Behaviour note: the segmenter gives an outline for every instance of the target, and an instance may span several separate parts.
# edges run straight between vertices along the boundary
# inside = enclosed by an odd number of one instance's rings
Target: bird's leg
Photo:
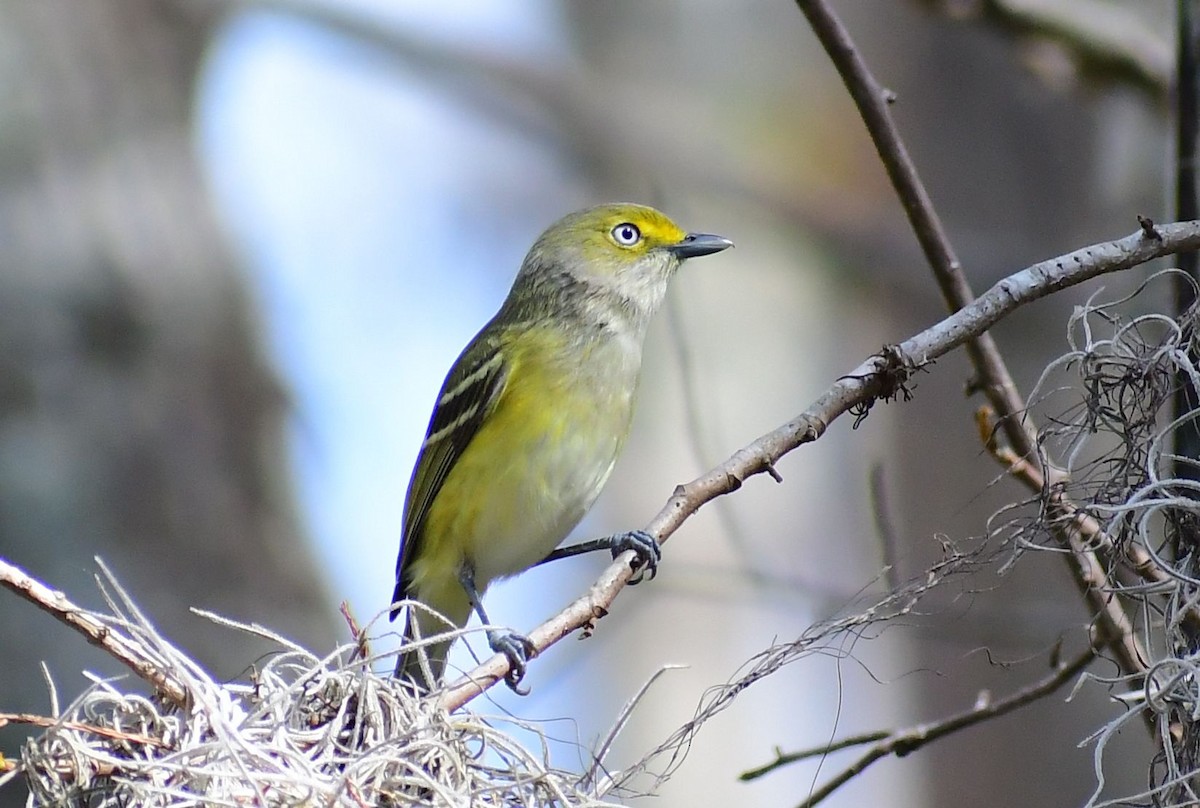
[[[528,695],[528,688],[521,688],[519,684],[525,673],[529,658],[533,656],[536,650],[529,638],[510,630],[500,630],[488,628],[486,634],[489,645],[493,652],[503,654],[509,660],[509,670],[505,677],[506,684],[519,695]],[[460,569],[459,580],[467,595],[472,608],[480,618],[484,625],[490,626],[491,622],[483,606],[481,597],[475,583],[474,570],[470,563],[464,563]]]
[[[649,571],[651,580],[656,576],[658,563],[661,558],[661,549],[655,537],[643,530],[633,530],[556,549],[540,561],[535,566],[559,559],[599,550],[610,550],[614,559],[627,550],[633,550],[636,555],[632,568],[640,573],[629,581],[630,585],[634,585],[642,581],[644,571]]]

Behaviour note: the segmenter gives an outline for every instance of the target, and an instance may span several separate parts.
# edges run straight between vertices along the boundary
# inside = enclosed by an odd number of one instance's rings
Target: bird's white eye
[[[638,227],[632,223],[626,222],[617,225],[611,232],[612,236],[617,243],[624,246],[631,246],[637,243],[641,240],[641,233]]]

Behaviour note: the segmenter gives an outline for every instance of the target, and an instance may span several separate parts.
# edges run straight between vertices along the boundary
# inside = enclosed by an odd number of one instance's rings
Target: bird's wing
[[[407,494],[393,603],[408,597],[411,583],[411,561],[419,556],[424,536],[424,525],[431,506],[451,470],[483,423],[494,409],[507,381],[507,368],[500,350],[500,333],[490,327],[484,329],[465,350],[444,383],[435,406]],[[390,617],[395,618],[398,610],[393,609]]]

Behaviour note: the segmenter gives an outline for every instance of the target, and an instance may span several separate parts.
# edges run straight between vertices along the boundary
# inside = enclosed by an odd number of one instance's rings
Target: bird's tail
[[[470,615],[471,607],[465,591],[455,577],[447,577],[426,583],[419,589],[403,582],[397,586],[393,604],[408,600],[410,605],[393,610],[394,618],[402,608],[405,616],[404,647],[397,661],[395,676],[411,682],[423,692],[430,692],[441,685],[446,667],[447,653],[453,641],[449,639],[429,643],[427,639],[452,632],[455,627],[465,626]],[[423,639],[425,644],[417,646]]]
[[[430,692],[440,685],[445,671],[447,653],[451,644],[450,640],[415,646],[423,638],[443,632],[447,629],[444,621],[439,620],[417,608],[411,607],[406,610],[404,635],[404,645],[406,649],[399,654],[394,674],[395,678],[412,683],[420,692]]]

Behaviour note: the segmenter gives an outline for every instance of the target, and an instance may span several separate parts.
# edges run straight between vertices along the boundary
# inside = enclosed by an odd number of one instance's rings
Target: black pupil
[[[631,242],[635,240],[637,235],[636,229],[631,225],[624,225],[619,229],[620,239],[625,242]]]

